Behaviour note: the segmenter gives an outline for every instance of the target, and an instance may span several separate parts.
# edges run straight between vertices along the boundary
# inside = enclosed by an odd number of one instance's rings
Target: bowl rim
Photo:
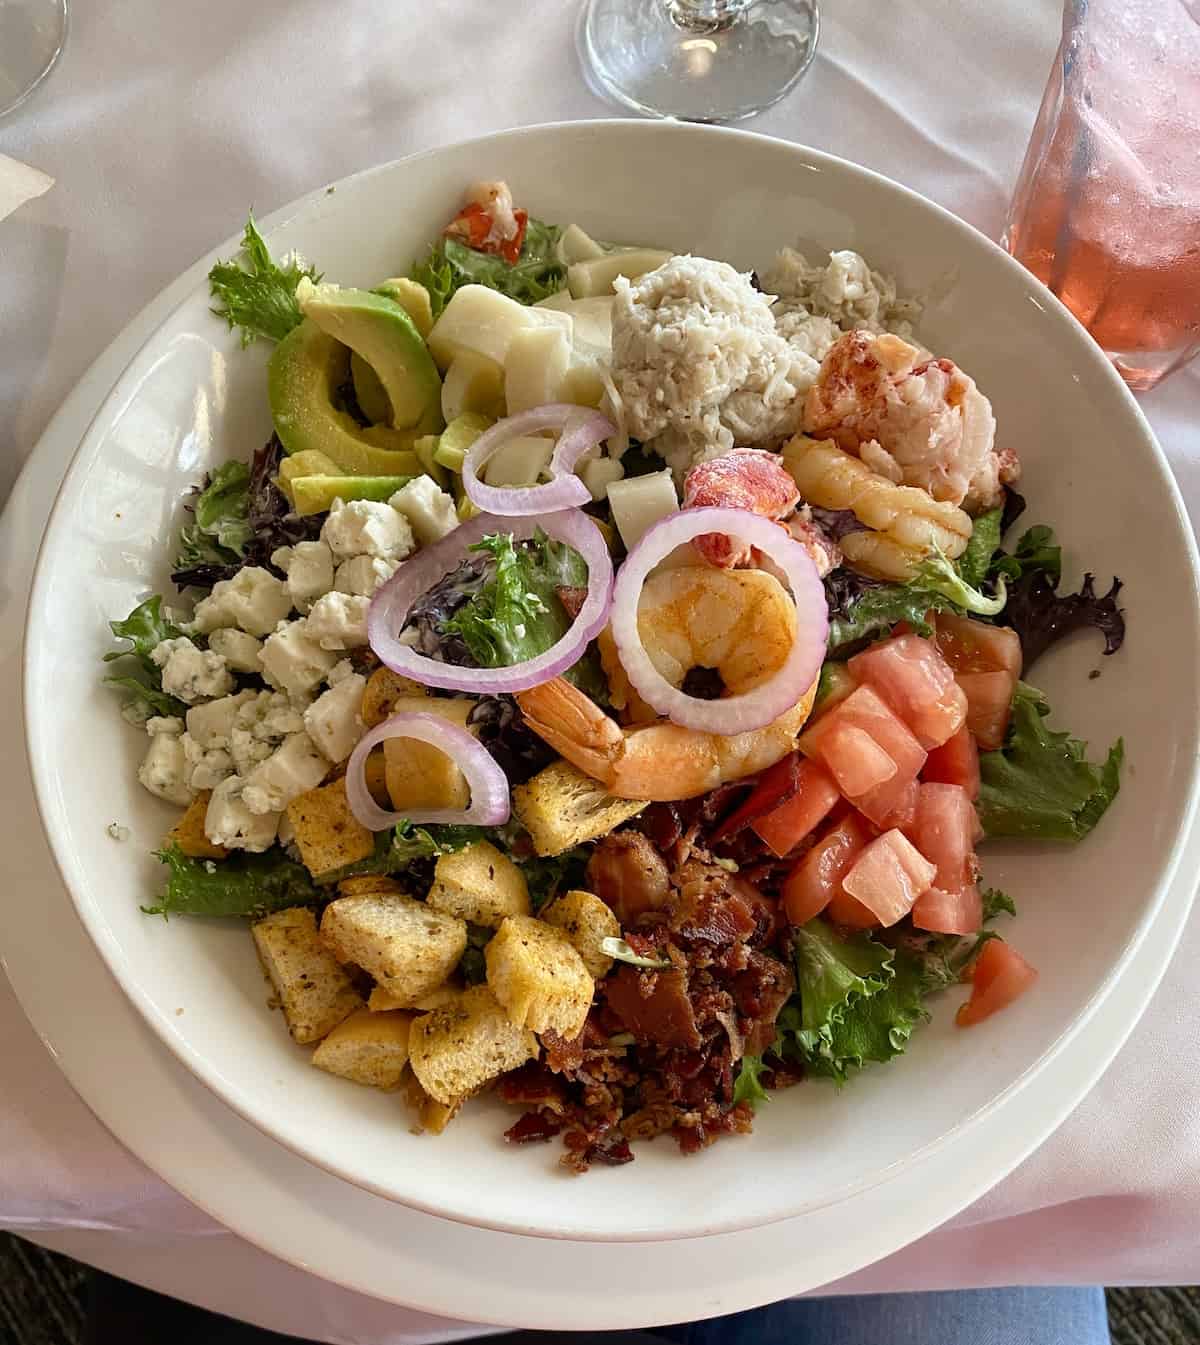
[[[1139,922],[1098,987],[1063,1031],[1002,1090],[941,1134],[896,1161],[812,1201],[800,1201],[768,1213],[725,1218],[669,1232],[656,1228],[617,1233],[565,1224],[531,1226],[517,1218],[491,1218],[405,1194],[346,1166],[316,1146],[280,1130],[256,1105],[254,1097],[226,1079],[219,1067],[182,1038],[140,985],[118,941],[70,875],[70,847],[59,839],[65,833],[51,823],[55,807],[51,753],[41,751],[42,724],[29,691],[46,641],[39,638],[52,564],[50,542],[79,469],[81,456],[141,379],[143,362],[178,312],[195,298],[213,261],[240,248],[240,231],[200,257],[164,287],[195,278],[145,338],[98,405],[67,464],[38,547],[25,622],[22,656],[22,692],[25,740],[38,812],[54,863],[76,913],[113,978],[155,1034],[202,1083],[244,1120],[321,1169],[386,1199],[454,1222],[524,1235],[581,1241],[638,1241],[702,1237],[774,1223],[843,1201],[934,1155],[945,1144],[1010,1102],[1075,1039],[1128,965],[1159,912],[1200,809],[1200,756],[1193,757],[1180,825]],[[803,144],[737,128],[629,118],[559,121],[498,131],[430,148],[364,169],[310,190],[257,221],[265,236],[305,217],[335,189],[454,151],[585,128],[597,134],[747,140],[768,144],[806,165],[846,173],[934,212],[948,228],[998,254],[1011,274],[1029,283],[1030,273],[995,242],[966,221],[924,195],[862,165]],[[1033,302],[1073,328],[1080,353],[1119,396],[1143,437],[1181,526],[1193,596],[1193,655],[1200,651],[1200,553],[1175,476],[1140,406],[1110,362],[1070,311],[1046,288]],[[1195,708],[1200,712],[1200,681]]]

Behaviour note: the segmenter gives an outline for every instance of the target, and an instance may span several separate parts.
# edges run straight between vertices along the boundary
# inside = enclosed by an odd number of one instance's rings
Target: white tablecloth
[[[220,0],[166,6],[159,0],[75,1],[70,43],[59,70],[19,114],[0,124],[0,150],[54,175],[56,187],[0,225],[0,501],[61,398],[104,345],[171,277],[243,222],[248,204],[262,214],[322,181],[424,148],[514,125],[612,114],[583,84],[574,53],[575,4],[562,0],[424,5],[383,0]],[[853,1279],[853,1287],[890,1289],[1020,1282],[1188,1282],[1200,1279],[1200,1077],[1195,1068],[1200,1000],[1191,969],[1200,954],[1200,928],[1193,928],[1147,1015],[1104,1079],[1060,1132],[1002,1185],[946,1228]],[[995,236],[1058,37],[1058,0],[1000,4],[978,0],[826,0],[820,52],[803,86],[753,127],[855,159],[927,194]],[[194,1238],[234,1240],[162,1184],[111,1139],[66,1085],[0,983],[0,1226],[74,1236],[73,1249],[127,1274],[154,1249],[159,1259]],[[433,1325],[334,1290],[243,1247],[246,1291],[292,1303],[294,1329],[365,1341],[430,1338]],[[1192,368],[1143,400],[1194,513],[1200,508],[1200,371]],[[206,1296],[183,1272],[172,1281],[177,1292]],[[236,1292],[219,1305],[237,1311]]]

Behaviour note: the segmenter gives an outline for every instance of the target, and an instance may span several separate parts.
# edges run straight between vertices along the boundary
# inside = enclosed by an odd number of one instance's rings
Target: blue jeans
[[[1016,1288],[798,1299],[709,1321],[660,1329],[645,1333],[647,1338],[673,1341],[678,1345],[1110,1345],[1103,1289],[1091,1288]]]

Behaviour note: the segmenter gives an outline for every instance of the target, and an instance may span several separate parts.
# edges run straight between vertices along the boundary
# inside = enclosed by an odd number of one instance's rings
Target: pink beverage
[[[1011,204],[1004,240],[1006,247],[1070,308],[1112,359],[1127,383],[1136,390],[1149,389],[1200,351],[1200,0],[1068,0],[1061,43]]]

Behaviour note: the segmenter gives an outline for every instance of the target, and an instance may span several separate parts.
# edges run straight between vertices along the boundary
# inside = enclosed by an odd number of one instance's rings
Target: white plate
[[[600,1240],[700,1236],[857,1201],[873,1185],[940,1149],[999,1105],[1020,1130],[1034,1123],[1016,1095],[1068,1046],[1146,930],[1170,879],[1196,798],[1197,610],[1194,549],[1173,482],[1138,408],[1091,341],[1024,271],[958,220],[903,189],[835,159],[745,134],[640,122],[579,124],[509,133],[375,170],[314,194],[275,219],[275,248],[298,247],[347,284],[401,269],[452,208],[465,181],[502,172],[536,214],[580,221],[600,236],[656,242],[761,265],[775,247],[798,236],[860,249],[912,290],[938,293],[920,328],[926,342],[963,363],[994,401],[1003,442],[1021,446],[1033,520],[1054,521],[1072,554],[1124,575],[1133,618],[1131,642],[1094,683],[1084,677],[1097,652],[1087,640],[1058,651],[1036,669],[1064,724],[1098,743],[1125,732],[1130,753],[1125,789],[1105,824],[1084,846],[988,848],[987,879],[1014,892],[1023,911],[1015,938],[1044,974],[1038,988],[998,1020],[961,1035],[944,1010],[896,1065],[868,1072],[841,1094],[817,1085],[796,1089],[764,1111],[752,1142],[719,1144],[696,1163],[681,1163],[665,1142],[644,1149],[635,1165],[567,1186],[548,1149],[510,1150],[500,1142],[501,1111],[474,1105],[443,1141],[411,1137],[395,1098],[366,1095],[311,1069],[262,1007],[261,977],[242,928],[144,920],[137,901],[159,881],[150,851],[171,815],[137,786],[133,769],[143,744],[120,720],[96,677],[106,618],[125,613],[148,587],[165,587],[164,540],[175,526],[181,494],[209,462],[249,452],[268,432],[260,350],[245,354],[212,318],[199,284],[146,343],[96,417],[63,487],[38,565],[27,650],[28,725],[38,798],[59,866],[99,951],[149,1024],[194,1072],[239,1113],[314,1162],[368,1189],[459,1220],[525,1233]],[[133,827],[132,845],[108,846],[103,831],[113,819]],[[712,210],[712,182],[738,184]],[[1121,527],[1134,499],[1138,528]]]
[[[444,1316],[544,1329],[623,1329],[737,1311],[821,1286],[885,1256],[952,1216],[1018,1163],[1061,1122],[1108,1066],[1164,972],[1189,912],[1200,859],[1200,831],[1193,829],[1178,877],[1125,971],[1053,1070],[1044,1071],[1021,1093],[1022,1125],[1013,1126],[1007,1109],[985,1119],[938,1155],[939,1181],[920,1162],[860,1197],[853,1213],[837,1206],[782,1225],[683,1244],[600,1245],[534,1242],[432,1219],[339,1182],[272,1142],[216,1102],[148,1031],[112,981],[75,917],[38,828],[31,798],[17,784],[0,813],[0,847],[9,858],[0,959],[29,1017],[71,1083],[121,1142],[184,1195],[263,1251],[354,1291]],[[158,298],[94,365],[54,419],[0,521],[0,570],[8,581],[0,597],[0,745],[12,759],[20,755],[19,643],[32,557],[63,468],[106,390],[141,342],[194,281],[190,272]],[[131,1255],[122,1257],[111,1235],[64,1232],[38,1238],[159,1289],[285,1332],[337,1319],[346,1337],[401,1329],[360,1301],[333,1303],[306,1279],[293,1281],[287,1303],[264,1301],[240,1243],[166,1238],[160,1255],[148,1239],[130,1239]],[[57,976],[44,975],[46,947],[54,947]]]

